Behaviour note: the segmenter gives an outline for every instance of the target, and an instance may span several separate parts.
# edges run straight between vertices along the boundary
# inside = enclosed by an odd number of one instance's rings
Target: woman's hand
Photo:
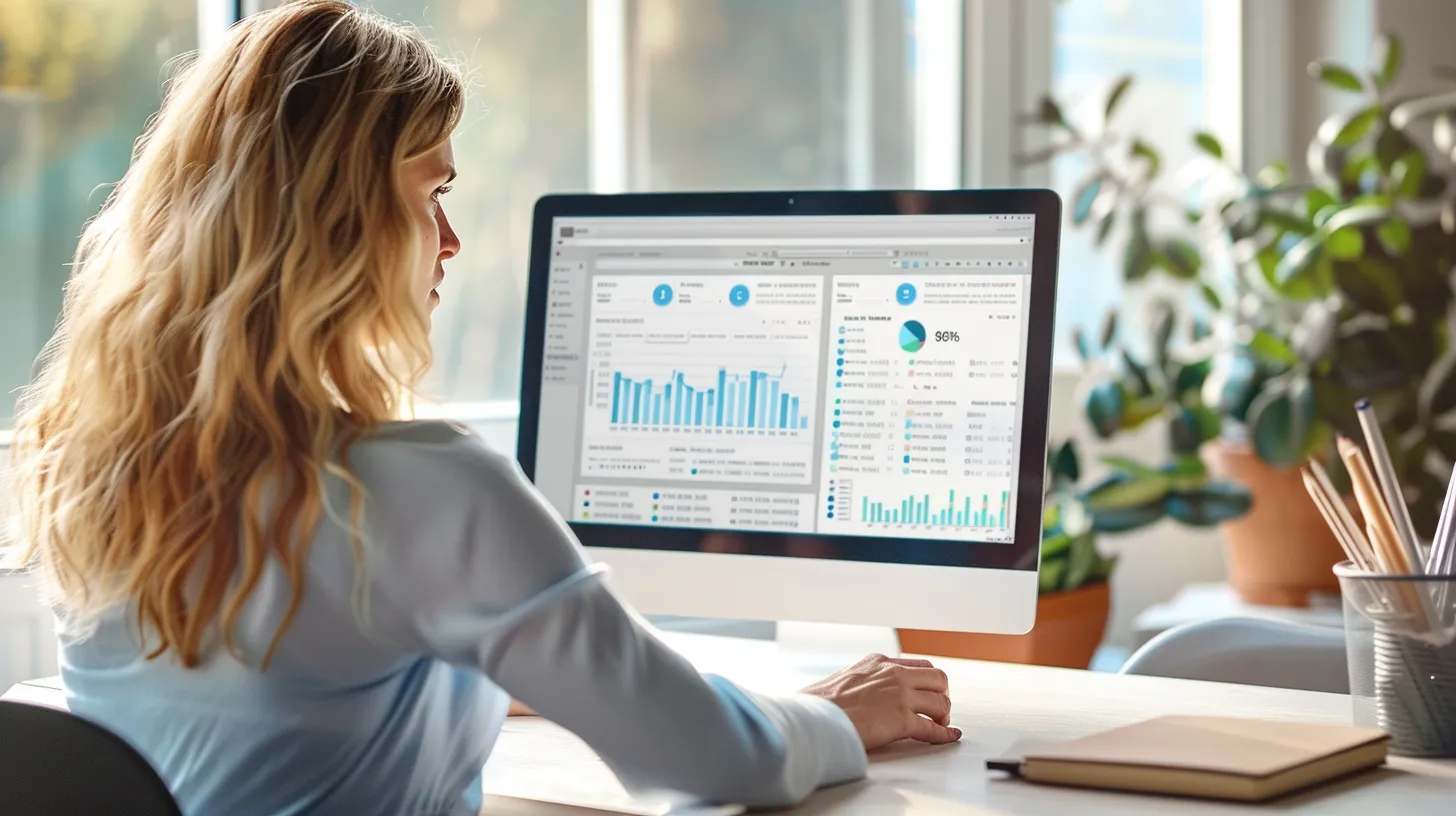
[[[961,731],[950,726],[950,704],[947,675],[926,660],[888,657],[876,654],[868,656],[858,663],[806,688],[802,692],[830,700],[844,710],[855,727],[866,749],[872,750],[903,739],[911,739],[934,744],[951,743],[961,738]]]

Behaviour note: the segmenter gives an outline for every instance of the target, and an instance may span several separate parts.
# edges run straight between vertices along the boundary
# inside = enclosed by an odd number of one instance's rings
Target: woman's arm
[[[533,711],[528,707],[513,698],[510,702],[508,712],[508,716],[536,716],[536,712]]]
[[[944,742],[960,736],[949,727],[944,675],[935,669],[878,658],[845,672],[808,694],[774,697],[748,692],[723,679],[703,676],[664,643],[604,585],[602,568],[591,565],[569,529],[510,461],[457,434],[458,441],[412,463],[406,451],[388,460],[397,489],[375,493],[370,522],[386,540],[374,548],[369,569],[376,600],[405,646],[481,671],[523,705],[583,737],[628,785],[673,789],[711,800],[770,806],[795,803],[820,786],[859,778],[866,769],[865,747],[909,737]]]

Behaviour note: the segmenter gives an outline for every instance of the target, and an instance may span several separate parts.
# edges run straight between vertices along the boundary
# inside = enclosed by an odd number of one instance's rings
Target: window
[[[1194,156],[1193,133],[1205,123],[1204,75],[1207,69],[1204,45],[1203,0],[1061,0],[1054,12],[1052,95],[1063,104],[1067,117],[1080,126],[1092,126],[1100,119],[1107,93],[1120,75],[1132,74],[1135,84],[1118,111],[1115,128],[1137,133],[1161,152],[1163,168],[1177,168]],[[1107,310],[1124,298],[1120,252],[1115,250],[1121,233],[1115,231],[1102,250],[1094,246],[1094,229],[1073,227],[1068,217],[1063,233],[1058,304],[1056,353],[1060,356],[1070,352],[1070,332],[1079,325],[1095,333]],[[1064,198],[1064,211],[1087,168],[1077,156],[1060,156],[1051,164],[1051,184]]]
[[[656,190],[735,189],[791,189],[913,185],[911,98],[907,92],[905,3],[847,3],[840,0],[655,0],[640,4],[635,39],[643,98],[644,139],[638,150],[646,162],[646,187]]]
[[[467,109],[453,140],[459,178],[443,205],[462,243],[462,253],[447,263],[441,303],[433,315],[434,368],[423,389],[428,397],[454,402],[513,399],[518,390],[532,207],[539,196],[553,191],[585,191],[590,185],[588,37],[589,7],[587,0],[376,0],[369,5],[390,18],[414,23],[448,55],[460,61],[472,79]]]
[[[532,203],[544,192],[563,191],[952,187],[965,183],[963,145],[981,167],[1009,168],[1018,145],[1009,124],[1047,78],[1074,118],[1095,112],[1115,75],[1134,71],[1139,85],[1119,115],[1165,150],[1165,167],[1187,155],[1188,133],[1203,120],[1203,0],[1018,0],[1014,6],[971,0],[360,0],[393,19],[412,22],[467,68],[472,94],[454,145],[462,177],[446,206],[465,248],[450,264],[434,326],[436,365],[424,387],[429,396],[449,403],[512,401],[518,386]],[[165,61],[220,36],[234,0],[3,0],[0,4],[0,252],[10,261],[0,272],[0,390],[9,393],[29,377],[31,361],[51,330],[76,235],[126,166],[132,142],[159,100]],[[1068,230],[1058,330],[1097,321],[1118,294],[1117,252],[1093,253],[1087,233]],[[991,99],[1004,108],[976,126],[1008,129],[994,139],[961,132],[968,100]],[[1051,183],[1066,195],[1076,186],[1080,169],[1068,158],[1051,167]],[[0,428],[9,426],[12,397],[6,396]],[[277,0],[246,0],[243,9],[274,5]]]
[[[15,389],[29,379],[31,364],[51,332],[60,307],[62,287],[82,224],[97,211],[106,194],[106,185],[120,179],[128,164],[133,142],[160,102],[165,62],[198,46],[198,0],[129,0],[120,3],[95,0],[5,0],[0,3],[0,258],[0,424],[0,431],[11,425]]]

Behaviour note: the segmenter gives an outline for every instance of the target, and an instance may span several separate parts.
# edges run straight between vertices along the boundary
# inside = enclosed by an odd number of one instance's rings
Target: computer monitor
[[[547,196],[535,207],[517,454],[523,469],[593,555],[611,566],[610,583],[645,613],[1006,633],[1028,632],[1035,618],[1061,202],[1052,191],[845,192]]]

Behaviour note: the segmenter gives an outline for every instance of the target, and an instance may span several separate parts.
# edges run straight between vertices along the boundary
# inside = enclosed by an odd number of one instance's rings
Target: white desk
[[[873,754],[869,780],[818,793],[793,813],[900,814],[912,815],[954,813],[996,816],[1027,814],[1094,816],[1135,813],[1218,814],[1307,814],[1365,816],[1388,813],[1412,816],[1456,813],[1456,760],[1417,760],[1393,758],[1388,767],[1309,794],[1299,795],[1260,807],[1054,788],[992,777],[984,771],[985,759],[1016,755],[1018,745],[1076,737],[1161,714],[1210,714],[1336,723],[1350,723],[1350,700],[1342,695],[957,660],[935,659],[950,677],[955,724],[965,731],[961,744],[939,748],[906,744]],[[704,671],[722,674],[758,691],[791,691],[814,679],[796,674],[778,655],[772,642],[669,633],[666,638]],[[487,813],[585,815],[584,810],[488,801]]]

